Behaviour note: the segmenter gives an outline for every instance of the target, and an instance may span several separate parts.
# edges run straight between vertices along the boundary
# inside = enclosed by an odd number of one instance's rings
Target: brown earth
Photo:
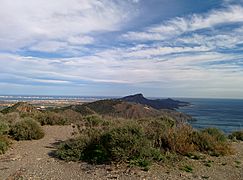
[[[239,143],[233,143],[236,152],[234,155],[222,157],[215,157],[205,156],[205,158],[200,160],[194,160],[187,158],[183,158],[183,160],[169,164],[153,165],[148,172],[140,170],[139,168],[130,168],[123,165],[118,166],[112,165],[100,165],[95,166],[80,162],[67,162],[59,160],[52,156],[55,149],[56,144],[69,138],[70,138],[73,130],[71,126],[43,126],[46,134],[44,138],[40,140],[14,142],[11,149],[5,154],[0,156],[0,180],[9,179],[41,179],[45,180],[50,179],[68,179],[72,180],[81,179],[87,180],[92,179],[122,179],[126,180],[133,179],[166,179],[170,180],[189,179],[233,180],[243,180],[243,142]],[[190,173],[180,169],[186,165],[191,166],[193,170]]]

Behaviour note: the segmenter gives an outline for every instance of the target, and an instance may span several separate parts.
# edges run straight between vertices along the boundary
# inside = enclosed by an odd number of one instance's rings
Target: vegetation
[[[68,121],[67,118],[58,113],[53,112],[49,111],[45,112],[42,113],[37,115],[39,116],[35,117],[37,118],[37,122],[38,120],[41,124],[42,125],[63,125],[67,124]]]
[[[6,152],[10,145],[10,140],[6,137],[8,136],[0,135],[0,154],[4,154]]]
[[[24,140],[41,139],[43,136],[44,138],[44,132],[39,124],[34,120],[30,118],[25,118],[20,121],[16,123],[13,125],[12,126],[9,134],[16,140]]]
[[[201,131],[194,132],[192,138],[192,140],[197,150],[207,153],[214,156],[218,156],[223,155],[232,154],[232,149],[229,142],[228,143],[227,139],[223,133],[224,132],[222,132],[215,128],[208,128]]]
[[[235,139],[238,140],[243,141],[243,130],[239,131],[236,131],[229,135],[230,140],[231,139]]]
[[[7,122],[3,121],[3,117],[4,116],[0,115],[0,154],[2,154],[6,152],[10,144],[10,140],[8,139],[7,135],[10,129],[10,128]]]
[[[135,165],[147,170],[153,162],[163,162],[167,160],[171,161],[179,156],[187,156],[194,159],[202,159],[201,153],[217,156],[231,154],[232,150],[229,142],[224,133],[215,128],[209,128],[202,130],[195,130],[190,126],[178,120],[167,113],[161,114],[158,110],[148,109],[141,105],[125,103],[121,103],[121,101],[105,100],[91,103],[59,109],[42,111],[34,110],[32,106],[25,103],[19,103],[3,112],[6,114],[0,114],[0,153],[4,153],[9,145],[7,137],[9,135],[16,140],[23,140],[40,139],[45,135],[40,125],[63,125],[75,123],[76,136],[60,144],[57,151],[57,156],[61,159],[68,161],[86,161],[93,164],[112,163],[127,163],[131,166]],[[232,133],[231,137],[242,141],[242,131]],[[143,113],[151,115],[148,117]]]
[[[7,123],[8,124],[13,124],[19,121],[20,119],[20,114],[17,112],[13,112],[0,116],[0,121],[3,122]]]
[[[9,123],[3,122],[5,121],[0,121],[0,136],[3,135],[9,134],[8,133],[10,128],[8,124]]]
[[[79,113],[72,110],[66,109],[68,110],[56,111],[47,110],[45,111],[37,111],[29,113],[24,112],[20,113],[20,114],[22,118],[29,117],[36,120],[37,121],[43,126],[44,125],[67,125],[72,123],[76,123],[82,121],[83,116]]]
[[[196,131],[186,124],[177,125],[173,119],[166,117],[132,120],[117,118],[109,119],[94,115],[91,116],[88,116],[83,119],[83,124],[78,126],[79,130],[79,134],[76,138],[68,140],[60,145],[57,151],[57,156],[62,159],[69,161],[69,160],[76,161],[82,160],[94,164],[127,162],[131,165],[137,165],[143,167],[144,170],[148,170],[148,167],[154,162],[160,162],[165,160],[168,153],[174,153],[180,155],[185,155],[192,154],[197,151],[216,156],[230,154],[232,151],[229,143],[221,131],[210,128],[200,131]]]
[[[189,165],[184,165],[186,166],[181,167],[181,171],[182,170],[186,172],[192,173],[193,171],[193,167]]]

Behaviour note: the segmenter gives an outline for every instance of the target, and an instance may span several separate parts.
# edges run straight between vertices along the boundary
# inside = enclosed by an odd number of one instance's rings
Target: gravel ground
[[[164,180],[199,179],[226,180],[243,180],[243,142],[239,143],[233,143],[236,153],[233,155],[219,158],[215,157],[205,156],[205,159],[195,160],[185,158],[181,161],[170,164],[153,165],[148,172],[140,170],[139,168],[129,168],[125,166],[103,165],[96,166],[78,162],[66,162],[53,158],[53,152],[55,149],[55,144],[70,138],[72,133],[72,126],[44,126],[45,133],[46,133],[44,138],[40,140],[14,142],[11,149],[5,154],[0,156],[0,180],[9,179],[7,180],[20,179],[41,179],[46,180],[51,179],[56,180],[67,179],[72,180],[80,179],[89,180],[93,179],[97,180],[102,179],[120,179],[124,180],[135,179],[166,179]],[[187,165],[192,167],[192,172],[186,172],[179,169]]]

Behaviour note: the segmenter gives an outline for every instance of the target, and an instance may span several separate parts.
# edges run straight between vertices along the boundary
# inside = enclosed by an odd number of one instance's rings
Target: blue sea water
[[[183,107],[178,110],[179,111],[186,113],[190,115],[197,120],[189,122],[194,128],[200,129],[208,127],[215,127],[219,128],[226,133],[229,133],[236,130],[243,130],[243,100],[223,99],[188,99],[184,98],[186,99],[178,99],[191,103],[191,105],[186,107]]]

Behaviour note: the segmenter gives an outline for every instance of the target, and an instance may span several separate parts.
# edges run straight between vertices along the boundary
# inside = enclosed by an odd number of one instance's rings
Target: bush
[[[4,154],[7,150],[10,145],[10,140],[5,136],[0,135],[0,154]]]
[[[4,135],[8,134],[9,130],[9,125],[7,123],[0,121],[0,135]]]
[[[116,118],[106,118],[94,115],[84,117],[82,123],[79,127],[79,136],[75,138],[62,143],[58,148],[57,155],[60,159],[77,161],[82,160],[91,163],[98,164],[116,162],[114,163],[127,162],[131,165],[135,165],[143,167],[144,170],[148,170],[149,165],[153,162],[165,161],[170,157],[165,154],[173,154],[173,157],[180,157],[177,155],[188,155],[198,151],[218,156],[232,153],[230,145],[222,132],[214,128],[210,128],[200,131],[193,130],[191,126],[183,124],[178,124],[176,125],[172,119],[164,117],[157,118],[132,120]],[[170,160],[176,158],[170,158]]]
[[[175,128],[175,124],[170,123],[174,121],[168,121],[168,117],[164,119],[160,119],[160,120],[156,119],[152,120],[144,127],[145,129],[146,137],[151,141],[154,148],[158,148],[164,152],[169,151],[175,152],[184,155],[190,152],[194,151],[194,146],[192,140],[192,136],[193,130],[190,126],[181,124],[176,127]]]
[[[167,148],[167,143],[168,145],[167,139],[169,131],[169,129],[173,128],[175,124],[173,120],[165,117],[159,117],[161,118],[146,119],[142,121],[144,122],[139,122],[143,127],[145,132],[146,138],[147,138],[152,142],[152,146],[156,148],[160,148],[166,150]]]
[[[167,139],[167,145],[170,151],[172,151],[180,154],[185,155],[189,153],[194,151],[195,148],[193,142],[192,143],[192,138],[193,130],[191,126],[185,125],[181,125],[181,126],[174,128],[170,130]]]
[[[229,135],[230,140],[231,139],[235,139],[238,140],[243,141],[243,130],[239,131],[231,132],[233,133]]]
[[[207,129],[203,129],[202,132],[202,133],[206,133],[214,137],[217,141],[224,142],[227,140],[227,139],[224,133],[218,129],[216,128],[205,128]]]
[[[70,161],[78,161],[82,159],[81,157],[82,153],[80,153],[84,150],[88,143],[88,139],[85,139],[84,137],[80,137],[76,139],[71,139],[66,141],[66,142],[60,144],[56,153],[57,157],[58,157],[63,160]]]
[[[102,122],[104,122],[102,118],[100,116],[96,115],[89,115],[84,118],[85,124],[85,126],[89,128],[96,127],[97,127],[97,126],[102,124]]]
[[[191,173],[193,172],[193,167],[189,165],[186,165],[180,168],[180,169],[186,172]]]
[[[162,161],[163,157],[160,152],[160,151],[152,147],[150,142],[145,136],[144,132],[141,126],[140,126],[135,123],[127,123],[121,124],[112,128],[108,128],[104,131],[98,129],[92,128],[87,130],[84,134],[79,137],[75,139],[71,140],[65,142],[60,145],[57,151],[57,156],[62,159],[67,160],[83,160],[88,162],[97,164],[115,162],[126,162],[128,161],[134,164],[145,167],[146,165],[151,163],[147,163],[153,160],[158,161]]]
[[[142,132],[142,128],[137,125],[126,125],[126,126],[115,128],[101,136],[101,144],[106,150],[109,156],[110,160],[118,162],[121,161],[125,161],[130,159],[139,158],[144,155],[148,155],[147,151],[146,153],[146,148],[150,149],[149,147],[149,143],[146,139],[143,130]]]
[[[26,118],[18,122],[11,127],[10,134],[15,140],[24,140],[41,139],[43,136],[44,138],[44,132],[39,124],[34,120],[30,118]]]
[[[36,120],[40,122],[41,125],[63,125],[68,124],[68,121],[66,117],[59,113],[48,111],[46,112],[45,112],[37,114],[36,119]]]
[[[201,131],[197,131],[193,133],[193,142],[198,150],[202,152],[208,153],[208,154],[216,156],[223,155],[231,154],[232,152],[231,146],[230,145],[227,141],[223,133],[220,131],[216,129],[209,128]]]
[[[19,121],[20,121],[20,117],[19,113],[15,112],[10,113],[6,114],[5,114],[0,117],[1,119],[0,120],[9,124],[13,124]]]

